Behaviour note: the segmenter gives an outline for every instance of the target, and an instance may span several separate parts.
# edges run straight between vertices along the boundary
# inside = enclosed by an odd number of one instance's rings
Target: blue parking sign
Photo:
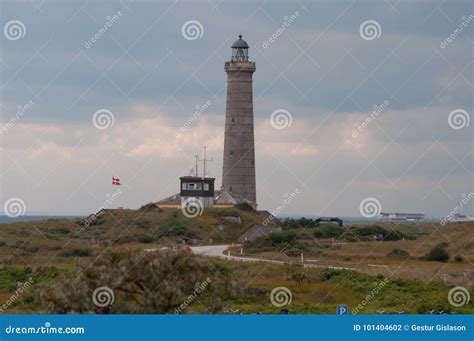
[[[348,314],[348,306],[346,305],[337,305],[336,313],[339,315],[344,315]]]

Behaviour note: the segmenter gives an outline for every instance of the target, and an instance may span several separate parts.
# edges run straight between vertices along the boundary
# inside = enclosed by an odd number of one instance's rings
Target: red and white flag
[[[112,185],[121,185],[120,180],[119,178],[112,177]]]

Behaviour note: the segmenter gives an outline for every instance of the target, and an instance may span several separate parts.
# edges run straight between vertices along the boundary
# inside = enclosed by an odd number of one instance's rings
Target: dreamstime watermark
[[[6,215],[10,218],[16,218],[25,214],[26,210],[26,205],[24,201],[20,198],[15,197],[7,200],[4,204],[4,209],[5,215]]]
[[[264,219],[262,223],[264,227],[265,226],[266,226],[272,222],[278,214],[285,210],[285,209],[300,193],[299,189],[297,187],[293,192],[289,194],[285,192],[284,199],[282,202],[276,209],[272,211],[270,215]]]
[[[262,43],[262,47],[265,49],[267,48],[274,42],[279,38],[279,36],[283,34],[286,30],[300,15],[299,11],[295,11],[292,15],[283,17],[284,21],[282,25],[266,40]]]
[[[115,192],[111,194],[107,193],[106,195],[106,199],[103,204],[99,209],[97,213],[92,214],[89,216],[84,220],[84,224],[85,226],[89,226],[93,224],[98,218],[100,216],[105,212],[105,209],[109,208],[112,204],[123,192],[121,188],[118,188]]]
[[[352,137],[356,139],[359,135],[361,133],[369,126],[371,122],[377,118],[390,104],[387,99],[380,105],[375,105],[373,106],[373,110],[369,116],[354,130],[352,132]]]
[[[358,306],[352,309],[352,314],[357,314],[369,303],[374,299],[377,294],[383,287],[389,283],[389,279],[388,278],[384,278],[383,280],[378,283],[377,284],[374,289],[372,289],[370,293],[363,299],[361,303],[357,305]]]
[[[44,322],[44,326],[36,327],[29,326],[25,327],[22,326],[18,327],[10,325],[5,328],[5,333],[8,334],[19,334],[17,335],[26,334],[81,334],[85,334],[85,328],[81,327],[53,327],[50,322]]]
[[[187,40],[194,40],[202,38],[202,37],[204,33],[204,29],[202,25],[199,21],[195,20],[190,20],[185,22],[182,26],[181,31],[183,37]]]
[[[282,307],[291,304],[292,300],[292,293],[288,288],[284,287],[277,287],[272,290],[270,294],[270,298],[271,304],[277,307]]]
[[[362,23],[361,24],[359,28],[359,33],[361,38],[368,41],[380,38],[382,31],[380,24],[375,20],[367,20]]]
[[[10,296],[8,300],[0,307],[0,313],[4,312],[7,309],[18,300],[19,297],[32,285],[34,281],[32,277],[30,277],[27,281],[21,284],[15,291],[12,296]]]
[[[88,49],[98,41],[107,31],[110,28],[119,20],[122,15],[122,11],[118,11],[115,15],[106,17],[106,21],[104,25],[87,41],[85,42],[84,46],[87,50]]]
[[[177,137],[182,133],[183,133],[192,126],[195,121],[212,105],[212,101],[208,100],[202,105],[198,105],[197,104],[196,109],[193,113],[186,121],[178,130],[175,134],[175,137]]]
[[[188,198],[182,202],[182,205],[181,210],[184,216],[188,218],[195,218],[198,216],[202,215],[202,214],[204,210],[204,206],[201,200],[200,199],[192,198]]]
[[[469,291],[465,288],[460,286],[456,286],[449,291],[448,296],[448,301],[452,306],[456,307],[460,307],[469,303],[470,299],[470,295]]]
[[[273,112],[272,113],[270,117],[270,122],[273,128],[277,129],[278,130],[284,129],[288,127],[291,127],[292,123],[292,116],[290,112],[284,109],[278,109]]]
[[[465,128],[469,126],[470,122],[470,116],[465,110],[461,109],[456,109],[452,111],[451,111],[448,116],[448,123],[451,128],[457,130]]]
[[[446,217],[441,220],[440,224],[443,226],[447,223],[453,220],[458,213],[474,198],[474,192],[467,193],[469,194],[464,193],[461,195],[462,199],[461,200],[449,213]]]
[[[371,197],[369,197],[362,200],[359,205],[359,211],[362,216],[366,218],[373,218],[379,215],[382,209],[380,201],[378,199]]]
[[[26,32],[26,28],[24,24],[21,21],[17,20],[12,20],[7,22],[4,26],[4,34],[7,39],[13,41],[21,39],[25,37]]]
[[[440,43],[440,47],[444,49],[445,48],[449,45],[449,43],[453,42],[455,38],[464,31],[464,27],[465,29],[474,19],[474,14],[473,16],[472,14],[467,17],[462,15],[461,20],[462,20],[459,26],[445,39]]]
[[[17,112],[13,116],[8,122],[8,123],[2,125],[0,129],[0,135],[4,133],[11,128],[14,127],[15,123],[34,105],[34,103],[31,99],[29,102],[23,105],[18,105],[17,108]]]
[[[106,109],[101,109],[96,111],[93,115],[92,120],[94,126],[98,129],[102,130],[106,129],[110,127],[113,127],[115,120],[113,113],[110,110]]]
[[[114,302],[115,298],[114,293],[112,289],[106,286],[96,288],[93,292],[92,297],[93,304],[98,307],[106,307],[111,306]]]
[[[210,283],[212,282],[209,276],[206,280],[201,283],[196,283],[195,288],[195,289],[192,294],[187,297],[179,307],[175,308],[174,313],[175,314],[179,314],[195,300],[197,296],[205,291]]]

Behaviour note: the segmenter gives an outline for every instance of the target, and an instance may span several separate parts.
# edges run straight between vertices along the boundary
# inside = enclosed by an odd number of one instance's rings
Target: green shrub
[[[236,207],[236,208],[242,211],[254,211],[253,207],[247,203],[240,203],[234,206]]]
[[[136,237],[139,242],[144,243],[153,243],[155,240],[156,239],[151,236],[145,235],[139,235]]]
[[[69,234],[71,232],[68,228],[64,227],[59,227],[55,229],[54,228],[54,233],[64,235]]]
[[[446,262],[450,259],[449,253],[446,248],[447,248],[447,244],[445,243],[440,243],[432,248],[428,253],[425,258],[429,261],[433,261]]]
[[[74,249],[72,250],[63,252],[61,255],[61,256],[66,257],[87,257],[92,255],[92,250],[88,249]]]
[[[465,260],[464,256],[460,255],[457,255],[454,257],[454,261],[460,263],[466,262],[465,261]]]
[[[406,258],[410,256],[410,254],[406,251],[401,249],[395,248],[392,251],[386,255],[389,257],[399,257]]]
[[[194,238],[195,237],[195,233],[185,226],[179,225],[177,226],[171,226],[173,227],[166,226],[162,226],[159,230],[157,235],[157,239],[160,239],[164,237],[184,237],[190,239]]]

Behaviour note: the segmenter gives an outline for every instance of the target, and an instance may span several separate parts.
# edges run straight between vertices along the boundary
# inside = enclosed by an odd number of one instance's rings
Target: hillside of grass
[[[166,208],[162,209],[152,205],[146,205],[137,210],[123,209],[110,209],[85,218],[57,219],[0,224],[0,264],[19,265],[63,265],[67,267],[71,258],[79,258],[92,256],[99,250],[109,246],[117,247],[148,248],[180,245],[181,244],[219,244],[236,242],[238,237],[247,229],[254,224],[261,224],[263,219],[258,212],[236,208],[216,209],[212,208],[206,209],[203,214],[194,218],[189,218],[183,215],[181,210]],[[241,223],[229,217],[240,218]]]

